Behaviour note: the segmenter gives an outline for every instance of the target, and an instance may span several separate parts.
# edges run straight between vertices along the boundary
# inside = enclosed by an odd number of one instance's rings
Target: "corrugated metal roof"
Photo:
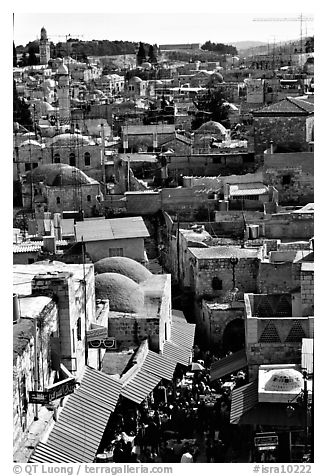
[[[164,344],[163,349],[163,355],[168,359],[174,361],[183,365],[187,366],[190,364],[192,355],[192,350],[190,350],[182,346],[180,346],[168,341],[167,340]]]
[[[164,378],[168,380],[172,379],[176,366],[176,362],[169,360],[165,356],[161,355],[149,350],[145,360],[143,363],[142,368],[143,370],[148,372],[161,378]]]
[[[308,373],[313,373],[313,356],[314,348],[313,339],[311,338],[303,338],[302,341],[301,362],[302,369],[306,369]]]
[[[52,462],[61,462],[61,458],[69,456],[69,461],[74,462],[93,462],[109,418],[111,413],[114,409],[118,400],[122,386],[117,380],[103,373],[89,367],[86,367],[83,374],[80,387],[70,396],[60,415],[59,421],[55,425],[49,436],[45,450],[44,446],[37,447],[33,457],[33,461],[44,462],[48,462],[50,457]],[[57,460],[57,452],[60,452]]]
[[[162,378],[155,375],[149,373],[141,368],[137,373],[124,383],[121,393],[124,397],[137,403],[141,403],[152,391],[158,384]]]
[[[115,408],[120,394],[121,388],[121,384],[108,375],[96,370],[86,366],[81,382],[79,390],[81,392],[86,392],[94,396],[96,390],[96,398],[103,401],[108,407],[113,412]]]
[[[246,412],[254,407],[258,402],[258,381],[256,380],[247,384],[232,391],[232,396],[230,416],[230,423],[237,424],[242,415]]]
[[[174,316],[173,317],[171,328],[171,339],[170,337],[171,342],[177,345],[187,348],[188,350],[192,350],[194,342],[195,324],[190,324],[185,321],[184,323],[179,319]]]
[[[247,365],[247,358],[246,353],[244,349],[241,350],[230,355],[224,358],[220,359],[212,364],[210,370],[210,380],[213,381],[233,372],[239,370]]]
[[[33,454],[29,460],[29,462],[34,463],[41,463],[45,462],[50,463],[74,463],[79,461],[72,459],[71,455],[67,455],[63,453],[59,450],[48,444],[40,442],[37,447],[37,450]]]
[[[76,237],[77,241],[81,241],[82,237],[85,242],[91,241],[110,240],[128,238],[135,238],[148,237],[149,233],[143,221],[142,217],[129,217],[127,218],[110,219],[100,220],[102,219],[80,222],[76,222]]]

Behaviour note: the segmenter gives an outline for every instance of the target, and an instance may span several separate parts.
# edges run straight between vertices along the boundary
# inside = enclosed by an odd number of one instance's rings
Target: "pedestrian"
[[[184,453],[182,455],[180,462],[183,463],[193,463],[193,458],[191,450],[189,446],[185,446]]]

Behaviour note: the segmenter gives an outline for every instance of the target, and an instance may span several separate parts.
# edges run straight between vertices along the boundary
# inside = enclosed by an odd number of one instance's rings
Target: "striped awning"
[[[170,380],[172,379],[176,366],[176,362],[168,359],[164,356],[149,350],[144,362],[143,361],[142,368],[143,370],[156,376]]]
[[[168,359],[181,364],[187,366],[189,365],[192,359],[192,349],[188,349],[182,346],[177,345],[169,341],[164,342],[163,351],[163,355]]]
[[[247,384],[232,391],[232,396],[230,416],[230,423],[235,424],[239,423],[239,421],[243,414],[252,409],[258,402],[258,381],[256,380]]]
[[[152,392],[154,388],[158,385],[162,378],[158,376],[152,374],[148,372],[141,368],[140,370],[136,372],[133,376],[124,383],[121,392],[122,396],[132,401],[139,404]]]
[[[302,341],[301,363],[302,368],[306,370],[309,374],[313,373],[313,339],[311,338],[303,338]]]
[[[224,376],[239,370],[246,366],[247,366],[247,358],[246,353],[244,349],[236,352],[215,362],[211,365],[210,372],[210,380],[213,381],[218,379]]]
[[[46,445],[38,445],[30,461],[41,462],[50,462],[49,457],[54,462],[62,462],[62,458],[68,457],[68,461],[73,462],[93,462],[110,416],[116,405],[119,397],[122,385],[119,381],[103,373],[89,367],[86,367],[81,380],[81,385],[75,393],[69,396],[66,404],[62,410],[59,418],[49,436]]]
[[[171,337],[170,339],[174,344],[182,346],[189,349],[193,348],[195,329],[195,324],[190,324],[181,320],[181,318],[176,318],[176,316],[172,317],[171,333]]]

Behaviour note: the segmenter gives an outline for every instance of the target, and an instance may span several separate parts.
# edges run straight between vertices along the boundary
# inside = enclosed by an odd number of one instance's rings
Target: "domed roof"
[[[115,311],[136,313],[141,312],[144,306],[144,295],[142,290],[137,283],[135,283],[132,279],[117,273],[104,273],[95,276],[95,291],[97,299],[109,299],[110,310]]]
[[[142,79],[136,76],[133,76],[130,80],[130,82],[138,83],[142,82]]]
[[[125,276],[131,279],[137,283],[143,282],[151,277],[152,273],[146,269],[143,265],[132,259],[125,257],[107,257],[109,258],[104,258],[98,261],[94,264],[94,268],[95,272],[99,274],[108,273],[117,273]]]
[[[264,387],[265,391],[293,391],[298,389],[299,393],[303,386],[303,379],[302,374],[298,371],[294,369],[280,369],[276,370],[269,370],[270,377],[268,377],[267,381]]]
[[[92,184],[97,183],[95,180],[89,177],[83,172],[77,168],[66,164],[57,164],[48,164],[40,165],[36,168],[26,174],[26,180],[29,181],[33,180],[33,182],[43,182],[49,186],[64,186],[79,185]]]
[[[142,67],[145,68],[151,68],[151,63],[147,62],[143,62],[145,63],[142,63]]]
[[[211,79],[210,77],[209,83],[210,81],[210,80],[217,80],[218,82],[222,83],[224,81],[223,77],[220,73],[216,72],[215,72],[211,75]]]
[[[60,146],[60,147],[64,146],[73,147],[84,145],[90,145],[90,139],[87,137],[80,134],[72,133],[62,133],[64,134],[59,134],[50,139],[48,143],[49,146],[54,145]]]
[[[26,147],[30,146],[33,147],[42,148],[42,144],[33,139],[28,139],[24,141],[18,146],[21,147]]]
[[[227,132],[226,128],[221,124],[219,122],[213,121],[208,121],[200,126],[196,131],[198,133],[207,133],[205,132],[217,133],[225,135]]]

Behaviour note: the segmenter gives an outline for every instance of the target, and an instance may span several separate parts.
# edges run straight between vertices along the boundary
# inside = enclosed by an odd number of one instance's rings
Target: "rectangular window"
[[[31,169],[31,164],[29,163],[25,163],[25,171],[30,171]]]
[[[109,248],[109,257],[120,256],[124,256],[123,248]]]
[[[75,353],[75,331],[76,330],[72,329],[72,352]]]

